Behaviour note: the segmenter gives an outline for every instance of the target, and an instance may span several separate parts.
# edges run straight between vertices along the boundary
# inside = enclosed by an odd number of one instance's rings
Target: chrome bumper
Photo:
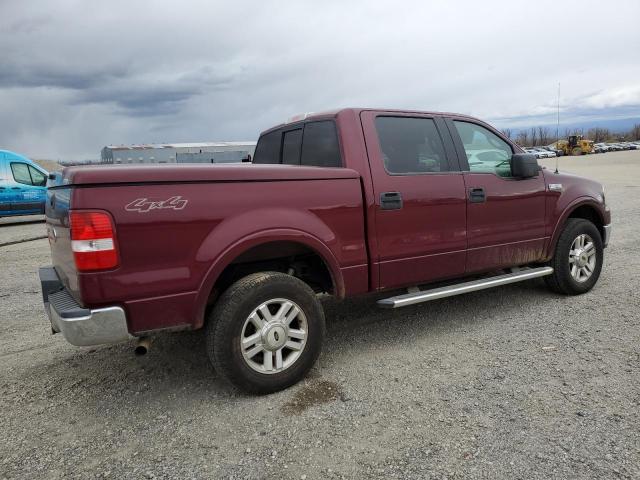
[[[68,342],[77,346],[86,346],[120,342],[135,338],[129,334],[127,326],[126,315],[123,309],[117,306],[94,309],[87,309],[80,306],[64,287],[53,267],[42,267],[39,271],[44,305],[54,333],[61,333]]]
[[[603,226],[604,232],[603,243],[603,247],[607,247],[610,239],[612,226],[611,224]]]

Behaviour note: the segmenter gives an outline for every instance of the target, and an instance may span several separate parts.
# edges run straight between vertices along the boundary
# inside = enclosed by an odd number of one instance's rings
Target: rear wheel
[[[588,220],[571,218],[567,222],[557,243],[554,257],[549,263],[554,269],[554,274],[545,277],[546,284],[555,292],[567,295],[575,295],[584,293],[592,289],[600,276],[603,260],[603,247],[600,233],[594,224]]]
[[[302,379],[318,358],[325,332],[325,322],[323,310],[314,292],[307,284],[292,276],[277,272],[264,272],[249,275],[234,283],[220,298],[209,319],[206,331],[208,355],[215,369],[238,388],[251,393],[269,393],[287,388]]]

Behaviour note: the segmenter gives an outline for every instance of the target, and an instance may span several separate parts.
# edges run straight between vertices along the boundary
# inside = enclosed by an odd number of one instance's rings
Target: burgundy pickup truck
[[[343,297],[389,290],[389,297],[376,300],[381,307],[395,308],[542,276],[554,292],[573,295],[590,291],[599,277],[611,227],[603,187],[597,182],[540,168],[535,159],[481,120],[456,114],[364,109],[346,109],[313,115],[267,130],[259,138],[253,164],[121,166],[69,168],[50,177],[46,211],[53,266],[39,269],[44,302],[53,329],[75,345],[92,345],[136,339],[143,342],[155,332],[204,328],[208,356],[218,372],[243,390],[264,393],[286,388],[301,379],[318,358],[325,333],[325,320],[318,293]]]

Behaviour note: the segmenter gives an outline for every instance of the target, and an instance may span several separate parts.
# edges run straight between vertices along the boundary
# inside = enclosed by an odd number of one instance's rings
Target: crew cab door
[[[510,160],[514,148],[488,126],[465,118],[451,118],[446,121],[454,140],[460,164],[464,172],[464,180],[467,192],[467,238],[468,244],[466,272],[471,273],[532,263],[542,258],[545,239],[545,207],[546,185],[541,171],[535,178],[518,179],[511,176]]]
[[[466,197],[463,176],[458,166],[453,145],[445,124],[441,118],[425,115],[366,111],[361,113],[361,117],[372,178],[375,203],[374,207],[377,248],[372,254],[372,263],[378,268],[379,289],[413,285],[447,277],[455,277],[464,273],[466,241]]]

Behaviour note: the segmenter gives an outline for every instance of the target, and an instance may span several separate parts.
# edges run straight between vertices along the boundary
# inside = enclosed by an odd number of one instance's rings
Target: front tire
[[[302,379],[315,363],[320,353],[325,333],[325,319],[321,305],[312,289],[298,278],[278,272],[262,272],[249,275],[237,281],[222,294],[208,320],[206,331],[206,340],[208,356],[216,371],[244,392],[263,394],[283,390]]]
[[[554,270],[553,274],[545,277],[545,281],[550,289],[558,293],[566,295],[576,295],[588,292],[596,283],[600,275],[603,262],[603,246],[600,233],[597,228],[592,222],[583,219],[569,218],[558,240],[553,259],[548,263]]]

